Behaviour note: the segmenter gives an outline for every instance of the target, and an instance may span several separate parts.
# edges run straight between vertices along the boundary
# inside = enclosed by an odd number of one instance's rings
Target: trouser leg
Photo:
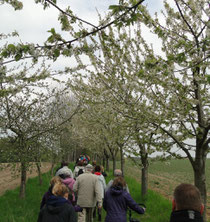
[[[95,207],[94,206],[93,213],[93,218],[97,217],[96,216],[96,212],[97,208]]]
[[[86,212],[86,207],[85,209],[84,207],[82,212],[78,212],[78,222],[86,222],[86,215],[87,217]]]
[[[101,217],[102,209],[100,208],[98,208],[98,221],[101,221]]]
[[[86,208],[86,222],[92,222],[93,214],[93,208]]]

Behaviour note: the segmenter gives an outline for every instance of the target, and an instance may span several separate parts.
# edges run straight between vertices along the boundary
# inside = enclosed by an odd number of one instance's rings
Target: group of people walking
[[[38,218],[38,222],[92,222],[94,217],[97,215],[97,221],[102,221],[102,206],[106,212],[105,222],[127,222],[127,217],[126,213],[128,208],[140,214],[144,214],[146,209],[138,205],[132,198],[129,192],[128,186],[122,176],[121,170],[117,169],[114,172],[114,179],[109,181],[110,182],[106,185],[104,176],[103,167],[96,165],[93,161],[93,165],[89,164],[84,166],[82,162],[78,162],[73,172],[68,168],[68,164],[64,163],[57,171],[55,177],[52,178],[50,182],[50,186],[48,190],[43,196],[40,207],[40,212]],[[170,218],[170,222],[203,222],[202,214],[203,214],[204,207],[201,201],[200,191],[194,185],[188,184],[181,184],[175,188],[172,206],[173,204],[172,211]]]
[[[78,161],[73,172],[68,168],[68,164],[64,163],[51,180],[49,189],[44,195],[41,202],[38,222],[79,222],[92,222],[94,217],[96,217],[97,221],[102,221],[102,208],[104,208],[106,212],[105,222],[126,222],[126,212],[128,207],[140,214],[144,214],[145,209],[139,206],[132,198],[129,193],[128,187],[122,175],[121,170],[115,170],[114,174],[115,178],[106,185],[105,179],[106,173],[104,172],[102,167],[93,162],[93,165],[89,164],[84,166],[83,162]]]

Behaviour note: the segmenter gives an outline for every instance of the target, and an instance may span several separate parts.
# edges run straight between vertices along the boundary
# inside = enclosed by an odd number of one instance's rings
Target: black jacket
[[[195,211],[191,210],[181,210],[177,211],[174,211],[171,213],[170,222],[203,222],[203,219],[200,213],[200,212]]]
[[[46,204],[40,211],[38,219],[38,222],[75,222],[77,221],[76,216],[76,214],[73,207],[70,205],[66,199],[62,197],[50,196]]]

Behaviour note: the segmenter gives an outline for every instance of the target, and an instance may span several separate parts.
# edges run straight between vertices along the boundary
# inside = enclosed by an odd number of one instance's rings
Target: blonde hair
[[[53,195],[58,196],[64,197],[65,194],[70,192],[69,191],[69,190],[66,185],[57,183],[58,184],[55,184],[52,190]]]
[[[51,179],[50,184],[52,187],[56,184],[58,183],[59,184],[63,183],[62,182],[61,178],[59,176],[55,176]]]

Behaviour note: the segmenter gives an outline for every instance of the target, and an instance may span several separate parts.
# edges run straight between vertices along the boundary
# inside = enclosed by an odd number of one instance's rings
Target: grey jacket
[[[96,206],[96,202],[98,202],[100,206],[102,206],[102,202],[101,189],[99,182],[98,177],[90,172],[87,171],[79,176],[80,177],[77,177],[76,181],[73,187],[74,192],[76,192],[78,197],[77,202],[77,204],[81,206],[82,207],[94,207]]]

